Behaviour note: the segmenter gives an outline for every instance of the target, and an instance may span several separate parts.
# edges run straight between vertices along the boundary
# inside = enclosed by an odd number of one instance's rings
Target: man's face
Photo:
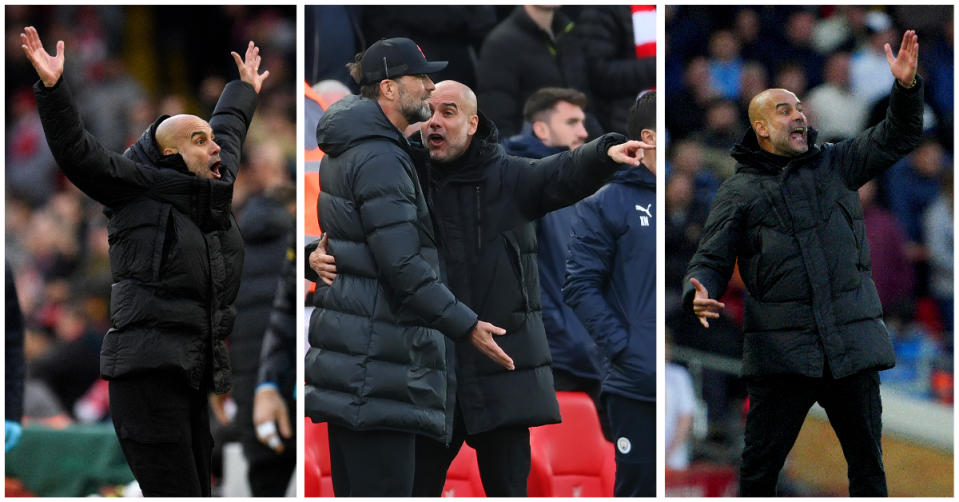
[[[588,134],[585,128],[585,114],[580,107],[565,101],[559,101],[553,108],[547,120],[543,122],[546,126],[546,132],[540,138],[545,145],[555,147],[566,147],[573,150],[584,144]]]
[[[398,104],[400,112],[409,123],[414,123],[430,119],[430,108],[428,100],[432,92],[435,88],[434,84],[428,75],[406,75],[396,80],[398,87]]]
[[[803,154],[808,150],[808,136],[807,120],[802,110],[802,104],[792,92],[778,89],[772,90],[763,108],[765,125],[763,134],[767,135],[772,149],[771,153],[784,156],[793,157]]]
[[[440,163],[453,161],[460,157],[467,149],[478,126],[478,117],[463,95],[461,84],[442,82],[432,95],[429,102],[432,109],[432,116],[425,122],[421,123],[421,134],[424,144],[428,149],[432,160]]]
[[[194,116],[185,116],[179,115],[166,120],[175,120],[170,124],[172,135],[169,140],[164,139],[168,146],[161,145],[164,154],[180,153],[188,169],[198,177],[209,179],[220,179],[222,163],[220,159],[220,147],[216,144],[212,129],[206,121]],[[172,142],[172,147],[168,144]]]

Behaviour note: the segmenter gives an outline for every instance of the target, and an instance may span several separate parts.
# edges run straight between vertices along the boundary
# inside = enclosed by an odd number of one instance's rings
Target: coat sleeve
[[[258,374],[258,384],[270,382],[281,386],[295,378],[296,358],[296,274],[295,233],[292,233],[283,270],[278,282],[271,313],[262,344]]]
[[[695,295],[695,287],[688,281],[694,277],[704,285],[711,299],[719,299],[724,293],[736,262],[738,245],[745,236],[745,221],[742,203],[743,199],[734,186],[735,178],[730,178],[719,187],[704,227],[703,234],[696,252],[690,262],[683,280],[682,305],[688,312],[692,312],[692,302]]]
[[[477,321],[477,315],[455,297],[440,280],[437,271],[420,255],[423,245],[417,225],[417,192],[413,167],[407,162],[391,152],[376,152],[370,154],[357,169],[353,187],[354,201],[357,207],[366,240],[380,274],[380,280],[388,289],[399,306],[415,313],[430,327],[438,330],[451,339],[460,340],[467,336]]]
[[[506,175],[515,177],[510,183],[514,190],[512,194],[513,201],[525,219],[530,221],[538,219],[547,213],[573,204],[592,194],[602,186],[608,178],[622,166],[614,162],[606,153],[611,146],[624,142],[626,137],[617,133],[608,133],[572,151],[563,152],[537,160],[523,160],[527,165],[509,169]]]
[[[107,150],[85,128],[68,86],[62,79],[53,87],[47,88],[39,80],[34,86],[40,118],[48,144],[58,165],[64,174],[74,185],[91,198],[108,207],[119,205],[146,191],[155,184],[157,170],[151,166],[142,165],[125,158],[121,154]]]
[[[6,290],[6,311],[5,326],[6,330],[5,357],[5,420],[21,423],[23,412],[24,374],[24,355],[23,351],[24,335],[24,327],[23,316],[19,304],[10,264],[7,260],[5,264]]]
[[[604,292],[609,285],[618,234],[613,223],[608,220],[602,208],[603,200],[602,196],[593,196],[577,204],[572,226],[572,234],[566,264],[566,277],[563,289],[564,300],[572,309],[591,336],[609,359],[614,360],[619,353],[626,349],[629,337],[627,328],[606,299]]]
[[[229,174],[228,182],[234,180],[237,174],[243,143],[257,105],[257,95],[252,85],[239,80],[235,80],[228,83],[221,94],[210,120],[210,124],[217,142],[221,149],[220,155],[223,165]]]
[[[894,82],[885,118],[878,124],[865,130],[857,136],[834,145],[836,162],[830,166],[838,170],[847,187],[851,190],[855,190],[884,171],[917,147],[922,138],[923,90],[923,80],[917,73],[915,85],[907,90],[898,83]]]

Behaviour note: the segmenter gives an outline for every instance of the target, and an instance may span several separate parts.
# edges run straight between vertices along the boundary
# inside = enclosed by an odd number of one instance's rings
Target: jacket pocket
[[[523,311],[529,311],[530,305],[529,298],[526,291],[526,283],[521,251],[516,237],[512,231],[508,231],[503,234],[508,259],[515,275],[517,287],[522,295],[522,305]]]

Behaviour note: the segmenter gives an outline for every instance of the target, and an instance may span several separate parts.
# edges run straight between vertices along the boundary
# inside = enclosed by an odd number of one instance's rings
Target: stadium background
[[[714,495],[732,489],[742,442],[745,388],[737,377],[742,348],[743,285],[736,273],[722,301],[727,305],[723,317],[704,331],[693,316],[679,312],[678,301],[686,265],[695,251],[712,196],[736,165],[727,153],[749,127],[745,109],[753,95],[770,86],[792,89],[803,102],[805,114],[824,140],[835,141],[855,134],[884,117],[891,78],[882,48],[884,41],[897,49],[904,29],[916,29],[919,35],[919,73],[926,79],[924,137],[921,147],[876,179],[864,202],[873,270],[896,352],[897,367],[881,373],[884,404],[884,449],[890,496],[953,495],[953,217],[953,6],[868,7],[851,6],[753,7],[667,6],[666,11],[666,123],[668,139],[666,178],[666,285],[667,331],[673,342],[666,351],[689,369],[696,384],[699,413],[692,441],[693,465],[692,471],[667,474],[667,495],[708,494],[698,490],[707,485]],[[815,406],[784,469],[781,487],[788,495],[846,495],[845,462],[823,412]]]

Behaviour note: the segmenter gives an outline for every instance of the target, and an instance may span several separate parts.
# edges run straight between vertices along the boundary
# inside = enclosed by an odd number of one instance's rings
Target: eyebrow
[[[444,107],[444,106],[447,107],[458,108],[457,104],[454,102],[449,102],[447,103],[440,103],[439,106]]]
[[[776,104],[775,108],[777,109],[784,106],[798,106],[802,104],[800,103],[802,102],[798,101],[794,104],[796,105],[793,105],[787,102],[780,103]]]

